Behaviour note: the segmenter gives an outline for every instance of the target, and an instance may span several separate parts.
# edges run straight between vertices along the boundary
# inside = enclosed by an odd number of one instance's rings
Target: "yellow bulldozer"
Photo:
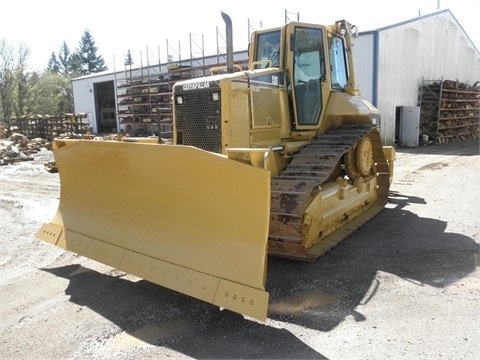
[[[158,141],[135,139],[128,141],[55,140],[53,152],[60,178],[60,198],[58,210],[51,222],[42,226],[37,235],[40,239],[160,285],[244,315],[262,320],[267,318],[269,296],[265,289],[267,255],[313,262],[381,211],[385,206],[392,177],[395,154],[394,148],[383,146],[379,135],[380,113],[374,106],[362,98],[355,82],[351,41],[356,29],[346,21],[338,21],[329,26],[292,22],[281,27],[253,32],[250,45],[248,69],[240,69],[233,64],[232,27],[230,17],[222,12],[226,25],[227,65],[210,76],[180,81],[174,85],[172,95],[173,117],[173,144],[162,144]]]

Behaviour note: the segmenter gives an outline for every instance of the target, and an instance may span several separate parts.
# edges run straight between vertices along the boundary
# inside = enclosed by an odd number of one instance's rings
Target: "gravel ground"
[[[2,359],[65,359],[236,358],[334,359],[480,359],[480,275],[479,270],[480,158],[478,140],[466,142],[397,150],[397,162],[388,205],[382,213],[314,264],[269,257],[266,288],[271,295],[267,322],[256,321],[158,286],[37,240],[35,234],[42,224],[50,220],[58,206],[59,175],[46,172],[42,163],[53,159],[51,152],[44,150],[35,155],[35,160],[0,167],[0,355]]]

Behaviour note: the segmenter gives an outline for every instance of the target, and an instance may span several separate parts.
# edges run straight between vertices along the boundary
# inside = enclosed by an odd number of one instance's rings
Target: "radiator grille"
[[[177,138],[181,144],[193,146],[211,152],[221,153],[221,132],[220,109],[220,101],[212,101],[211,95],[213,90],[219,92],[219,88],[215,89],[210,88],[201,90],[187,91],[176,91],[176,96],[183,95],[183,104],[175,104],[176,120]]]

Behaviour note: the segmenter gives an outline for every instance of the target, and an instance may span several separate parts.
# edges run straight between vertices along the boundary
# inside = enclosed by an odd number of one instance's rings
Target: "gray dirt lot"
[[[265,323],[252,320],[117,271],[101,264],[36,240],[34,235],[42,223],[50,220],[58,204],[59,188],[58,174],[46,173],[42,164],[53,157],[46,149],[31,161],[0,167],[0,358],[5,359],[117,359],[192,358],[379,359],[480,359],[480,308],[479,245],[480,158],[478,140],[397,150],[397,163],[388,205],[382,213],[314,264],[269,257],[266,288],[270,293],[269,317]]]

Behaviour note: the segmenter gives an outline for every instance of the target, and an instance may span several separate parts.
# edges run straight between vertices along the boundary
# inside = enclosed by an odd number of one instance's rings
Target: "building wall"
[[[471,84],[480,79],[480,54],[449,10],[379,30],[378,35],[377,100],[376,104],[382,115],[382,138],[386,144],[394,145],[396,106],[418,106],[419,87],[423,78],[430,80],[444,79],[455,80]]]
[[[375,60],[375,43],[376,33],[369,32],[353,39],[353,53],[355,73],[356,82],[359,87],[362,97],[366,99],[375,105],[375,89],[374,85],[377,74],[376,71]]]
[[[74,103],[74,113],[87,113],[87,118],[94,132],[97,132],[96,110],[94,86],[95,83],[114,80],[115,76],[114,73],[106,73],[108,74],[86,76],[72,80],[72,84]]]

